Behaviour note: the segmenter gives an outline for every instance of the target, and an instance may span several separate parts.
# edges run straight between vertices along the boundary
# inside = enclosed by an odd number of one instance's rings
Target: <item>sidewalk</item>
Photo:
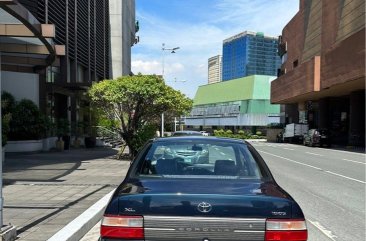
[[[46,240],[116,187],[122,181],[129,166],[129,161],[113,159],[117,151],[107,148],[96,148],[94,149],[82,149],[58,152],[27,154],[14,154],[6,156],[4,170],[4,186],[3,190],[4,202],[4,223],[10,223],[17,226],[18,240],[37,241]]]

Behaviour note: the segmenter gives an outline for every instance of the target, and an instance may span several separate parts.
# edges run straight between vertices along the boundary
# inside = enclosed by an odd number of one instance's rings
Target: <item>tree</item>
[[[166,85],[161,77],[154,75],[143,75],[139,74],[134,76],[124,76],[114,80],[105,80],[93,85],[89,91],[89,95],[94,105],[105,113],[109,119],[118,121],[118,125],[117,130],[123,138],[129,148],[131,156],[134,156],[137,152],[142,143],[141,138],[146,139],[146,130],[152,129],[146,127],[156,124],[160,120],[160,116],[163,112],[168,114],[177,116],[186,114],[192,108],[192,100],[187,97],[183,94]]]

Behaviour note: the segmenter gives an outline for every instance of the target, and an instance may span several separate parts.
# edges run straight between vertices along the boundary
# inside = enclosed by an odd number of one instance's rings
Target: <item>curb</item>
[[[89,230],[95,226],[98,222],[102,218],[104,210],[107,205],[109,200],[113,194],[115,189],[103,197],[85,211],[64,227],[50,238],[49,237],[48,241],[58,241],[62,240],[69,241],[77,241],[81,239]]]

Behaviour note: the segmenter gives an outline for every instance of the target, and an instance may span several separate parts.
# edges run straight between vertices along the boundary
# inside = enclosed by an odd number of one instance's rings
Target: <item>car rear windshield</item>
[[[259,179],[263,177],[264,173],[261,169],[256,160],[244,143],[240,143],[221,141],[210,141],[196,140],[194,141],[177,141],[157,142],[153,143],[145,156],[137,168],[136,175],[141,176],[168,178],[203,178],[226,179],[249,178]]]

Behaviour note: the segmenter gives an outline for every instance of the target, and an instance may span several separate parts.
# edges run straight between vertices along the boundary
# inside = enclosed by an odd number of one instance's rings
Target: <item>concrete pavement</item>
[[[129,166],[129,161],[115,160],[114,155],[118,152],[114,150],[106,148],[98,148],[94,149],[81,149],[62,152],[39,153],[16,155],[7,155],[4,170],[4,181],[5,185],[3,190],[4,200],[4,222],[13,224],[18,227],[18,240],[37,241],[47,240],[49,238],[71,221],[112,190],[122,181]]]

